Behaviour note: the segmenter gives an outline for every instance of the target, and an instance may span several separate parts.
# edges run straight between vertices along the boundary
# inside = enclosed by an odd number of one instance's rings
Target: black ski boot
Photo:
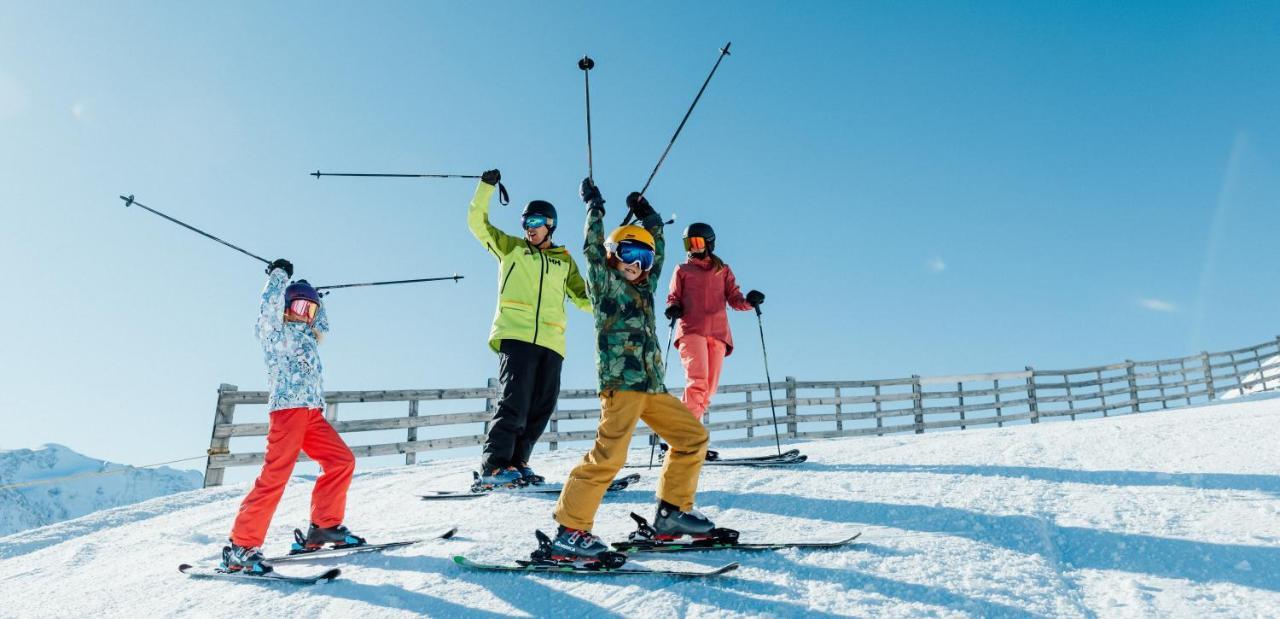
[[[324,548],[326,544],[332,544],[331,548],[344,548],[364,545],[366,540],[353,534],[343,525],[338,525],[334,527],[322,528],[312,522],[305,536],[298,528],[294,530],[295,540],[290,554],[298,554],[317,551]]]
[[[590,569],[615,569],[621,567],[626,561],[626,555],[614,551],[598,537],[589,532],[569,528],[562,525],[558,527],[556,538],[552,539],[541,531],[536,531],[539,548],[531,554],[530,563],[548,565],[570,565]]]
[[[676,506],[660,500],[654,522],[650,524],[642,517],[634,513],[630,515],[637,524],[637,530],[629,534],[628,539],[635,546],[640,548],[666,545],[717,546],[737,544],[739,533],[735,530],[717,527],[705,516],[695,510],[688,512],[681,512]]]
[[[229,540],[229,545],[224,547],[222,553],[222,561],[218,570],[227,573],[244,573],[254,575],[266,574],[273,571],[273,567],[265,561],[264,557],[259,548],[255,547],[250,548],[237,545]]]

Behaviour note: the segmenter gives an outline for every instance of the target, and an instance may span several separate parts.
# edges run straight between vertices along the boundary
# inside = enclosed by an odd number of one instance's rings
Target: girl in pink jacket
[[[764,301],[764,295],[754,289],[743,296],[732,271],[714,252],[716,235],[709,224],[695,223],[685,229],[683,237],[688,260],[676,268],[672,277],[665,315],[670,320],[678,320],[673,336],[686,374],[686,387],[681,401],[700,421],[717,389],[724,357],[732,353],[733,343],[727,319],[726,304],[740,311],[750,310]]]

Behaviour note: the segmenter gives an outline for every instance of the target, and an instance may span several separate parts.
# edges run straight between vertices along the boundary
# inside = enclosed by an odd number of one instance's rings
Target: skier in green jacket
[[[487,488],[544,482],[529,466],[530,455],[557,405],[567,322],[565,300],[572,301],[581,311],[592,312],[586,286],[574,260],[565,248],[551,242],[558,222],[554,205],[543,200],[530,201],[522,212],[523,236],[508,235],[489,223],[488,208],[500,176],[499,170],[484,171],[468,210],[468,225],[473,235],[499,260],[499,300],[488,343],[499,356],[499,399],[483,449],[480,484]]]

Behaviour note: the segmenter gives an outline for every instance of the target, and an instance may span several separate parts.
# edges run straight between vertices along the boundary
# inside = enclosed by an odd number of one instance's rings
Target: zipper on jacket
[[[509,268],[503,280],[502,284],[500,288],[500,296],[505,290],[505,288],[514,269],[516,265],[513,261],[513,263]]]
[[[535,330],[533,339],[533,343],[537,345],[537,341],[540,327],[540,316],[541,304],[545,275],[547,268],[546,260],[545,256],[540,249],[538,250],[540,262],[539,290],[535,315]]]

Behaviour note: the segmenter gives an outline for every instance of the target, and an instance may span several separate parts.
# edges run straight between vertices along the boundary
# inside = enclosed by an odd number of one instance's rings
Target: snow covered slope
[[[179,471],[165,467],[154,469],[141,469],[89,458],[59,444],[47,444],[36,449],[0,450],[0,536],[85,515],[99,510],[132,504],[155,497],[193,489],[202,486],[202,475],[193,471]],[[71,478],[65,481],[33,484],[27,483],[55,478]]]
[[[804,467],[781,469],[706,468],[699,495],[700,507],[720,524],[742,529],[744,540],[835,536],[864,529],[863,543],[839,550],[791,550],[769,553],[722,552],[634,559],[645,564],[742,562],[742,569],[719,579],[691,581],[660,577],[595,577],[512,575],[461,571],[448,558],[457,553],[484,560],[511,560],[532,550],[534,528],[551,529],[552,497],[496,496],[457,502],[419,502],[415,491],[465,486],[472,461],[446,461],[361,474],[353,485],[347,522],[374,541],[421,536],[453,523],[462,527],[458,538],[331,562],[345,569],[339,581],[312,587],[197,581],[176,572],[178,562],[214,561],[245,488],[241,485],[177,494],[0,539],[0,615],[11,616],[385,616],[952,616],[1274,616],[1280,603],[1280,400],[1272,399],[1116,418],[902,437],[838,439],[795,444],[812,457]],[[616,541],[630,529],[629,511],[651,514],[656,474],[643,470],[640,485],[605,500],[596,532]],[[297,478],[287,493],[269,537],[268,552],[286,551],[290,528],[306,524],[309,482]],[[541,464],[549,478],[563,477],[576,458],[560,453]],[[317,565],[282,565],[281,572],[310,572]],[[632,460],[644,461],[648,450],[637,448]],[[730,452],[764,452],[764,446]]]

